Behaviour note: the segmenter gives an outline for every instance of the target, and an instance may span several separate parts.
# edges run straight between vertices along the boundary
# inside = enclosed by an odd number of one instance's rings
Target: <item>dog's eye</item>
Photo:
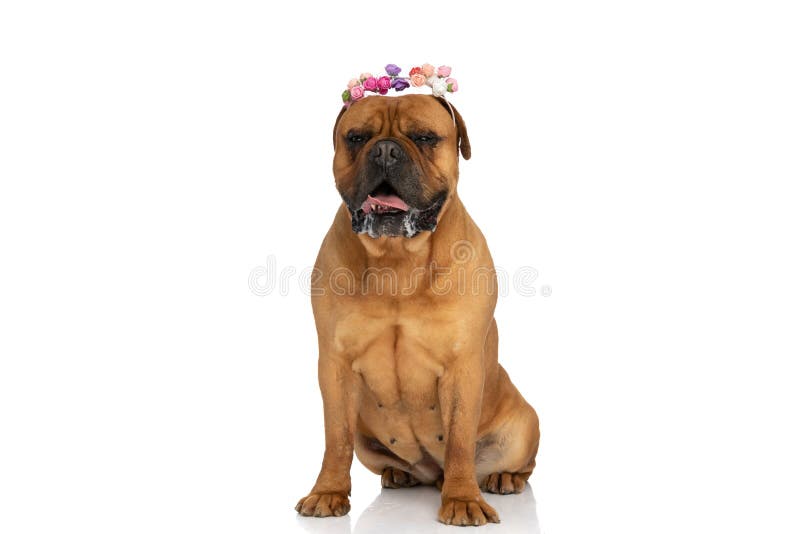
[[[361,144],[367,141],[367,136],[359,133],[349,133],[347,136],[347,141],[352,144]]]
[[[415,134],[410,136],[413,142],[417,144],[424,145],[433,145],[440,139],[433,134],[427,134]]]

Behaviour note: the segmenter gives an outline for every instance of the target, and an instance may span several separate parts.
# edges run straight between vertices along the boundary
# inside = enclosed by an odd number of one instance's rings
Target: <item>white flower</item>
[[[435,83],[439,80],[439,76],[433,75],[426,79],[426,85],[433,87]]]
[[[432,83],[432,91],[433,95],[439,97],[443,96],[447,93],[447,89],[448,85],[444,79],[438,79]]]

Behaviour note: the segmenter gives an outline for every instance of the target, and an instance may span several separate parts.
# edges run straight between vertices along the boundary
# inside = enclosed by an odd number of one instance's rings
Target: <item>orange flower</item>
[[[423,75],[425,74],[417,73],[410,76],[411,84],[415,87],[420,87],[426,85],[427,78]]]

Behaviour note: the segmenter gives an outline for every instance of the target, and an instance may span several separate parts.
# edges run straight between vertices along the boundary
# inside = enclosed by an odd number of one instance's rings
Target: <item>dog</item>
[[[484,237],[457,195],[459,154],[469,160],[472,150],[463,117],[447,100],[431,95],[413,94],[396,97],[370,96],[342,109],[335,122],[333,171],[336,186],[343,201],[320,248],[312,282],[312,303],[319,344],[318,378],[324,406],[325,448],[320,473],[310,493],[299,501],[295,509],[304,516],[340,516],[349,512],[350,472],[353,454],[371,471],[380,476],[384,488],[399,488],[425,484],[436,485],[442,491],[438,520],[449,525],[477,525],[500,521],[497,512],[482,498],[481,491],[500,494],[521,493],[534,468],[540,437],[538,415],[519,393],[498,361],[498,330],[494,318],[497,290],[493,262]]]

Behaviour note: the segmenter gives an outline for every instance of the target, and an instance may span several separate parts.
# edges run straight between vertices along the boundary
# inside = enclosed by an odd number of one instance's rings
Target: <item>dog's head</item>
[[[466,159],[470,159],[470,146],[465,125],[458,111],[442,99],[427,95],[407,95],[399,97],[369,96],[342,110],[336,120],[333,135],[335,152],[333,168],[337,188],[350,212],[354,231],[375,237],[384,236],[411,237],[422,231],[434,231],[448,197],[455,189],[458,176],[458,151]]]

